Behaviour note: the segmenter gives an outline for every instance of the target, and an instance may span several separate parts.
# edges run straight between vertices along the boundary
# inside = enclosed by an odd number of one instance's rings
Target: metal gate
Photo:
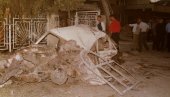
[[[78,11],[80,12],[76,12],[75,24],[84,24],[88,25],[92,27],[96,27],[97,21],[97,16],[100,15],[100,11]]]
[[[47,19],[45,18],[15,18],[11,19],[5,19],[0,21],[0,50],[9,50],[10,52],[15,49],[21,48],[21,47],[30,45],[31,44],[36,42],[42,34],[46,32]],[[47,42],[44,39],[43,43]]]
[[[17,48],[24,46],[32,44],[30,43],[35,43],[39,37],[41,37],[42,34],[45,33],[46,29],[46,19],[44,18],[26,18],[22,19],[18,18],[13,18],[12,37],[13,35],[12,40],[12,47],[13,45],[12,49],[19,49]]]
[[[8,50],[9,46],[8,44],[9,42],[9,34],[7,28],[9,27],[5,24],[7,24],[7,19],[5,18],[6,19],[2,19],[0,22],[0,50]]]

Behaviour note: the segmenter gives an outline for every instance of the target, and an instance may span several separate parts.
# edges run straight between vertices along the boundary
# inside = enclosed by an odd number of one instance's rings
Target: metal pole
[[[75,25],[78,25],[78,12],[76,12],[75,19]]]
[[[11,26],[10,21],[9,19],[9,52],[12,52],[12,47],[11,43],[12,37],[11,36],[12,32],[11,28],[12,24]]]

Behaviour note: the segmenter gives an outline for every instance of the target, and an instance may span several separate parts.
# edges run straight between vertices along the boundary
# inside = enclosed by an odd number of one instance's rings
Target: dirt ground
[[[15,82],[9,85],[0,88],[0,97],[170,97],[170,53],[164,52],[146,51],[139,53],[130,51],[130,43],[128,42],[121,42],[121,46],[120,48],[122,52],[123,50],[123,59],[126,62],[121,65],[130,71],[140,82],[140,83],[135,86],[137,87],[135,87],[122,96],[121,96],[117,93],[111,88],[107,85],[99,86],[92,86],[85,83],[79,81],[75,81],[61,86],[53,84],[52,82],[31,83],[17,82]]]

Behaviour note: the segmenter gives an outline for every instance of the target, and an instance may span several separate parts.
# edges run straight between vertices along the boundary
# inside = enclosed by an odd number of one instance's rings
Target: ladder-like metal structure
[[[122,95],[127,92],[127,91],[131,89],[137,84],[138,84],[137,78],[136,80],[133,76],[133,75],[128,72],[128,70],[127,70],[120,65],[116,62],[113,60],[106,60],[98,54],[93,52],[92,51],[88,52],[84,50],[85,51],[82,51],[80,55],[81,59],[87,68],[92,72],[98,77],[102,80],[112,88],[117,91],[120,95]],[[93,54],[95,56],[100,60],[102,60],[99,64],[95,64],[91,59],[89,56],[89,54]],[[97,74],[94,70],[95,70],[98,69],[102,75],[102,76]],[[91,64],[90,66],[94,66],[89,68],[89,64]]]

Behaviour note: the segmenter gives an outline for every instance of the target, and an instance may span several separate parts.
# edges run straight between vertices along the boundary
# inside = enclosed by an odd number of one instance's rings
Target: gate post
[[[78,13],[76,11],[75,20],[75,25],[78,25]]]
[[[12,42],[11,44],[12,39],[11,35],[12,33],[11,26],[13,25],[9,24],[9,52],[12,52]],[[10,23],[10,22],[9,21],[9,23]]]
[[[9,52],[12,52],[12,42],[11,44],[12,40],[12,29],[11,18],[11,14],[9,14],[8,21],[9,19],[8,23],[9,27],[8,25],[9,29]]]

